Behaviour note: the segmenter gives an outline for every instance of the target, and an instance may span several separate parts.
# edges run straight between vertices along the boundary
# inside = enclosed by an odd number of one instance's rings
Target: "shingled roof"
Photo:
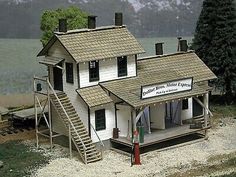
[[[58,40],[68,53],[78,62],[83,62],[87,61],[104,59],[109,58],[137,54],[144,53],[145,51],[135,38],[128,30],[125,26],[118,27],[113,25],[112,27],[108,27],[92,29],[81,30],[73,31],[65,33],[57,33],[39,53],[38,56],[42,56],[46,55],[50,47]]]
[[[111,98],[107,95],[105,91],[99,86],[95,86],[91,87],[84,88],[77,90],[77,92],[85,102],[90,108],[97,106],[106,104],[112,102]]]
[[[157,56],[143,59],[138,61],[138,76],[136,77],[119,80],[117,80],[100,83],[102,87],[115,95],[119,98],[123,100],[130,105],[136,108],[150,104],[167,101],[178,99],[185,98],[206,93],[211,89],[205,81],[217,78],[214,74],[199,58],[196,54],[192,52],[187,53],[179,53],[171,55],[161,56]],[[156,84],[180,79],[189,78],[193,78],[193,86],[192,90],[179,93],[172,94],[155,97],[142,100],[141,97],[141,86]]]

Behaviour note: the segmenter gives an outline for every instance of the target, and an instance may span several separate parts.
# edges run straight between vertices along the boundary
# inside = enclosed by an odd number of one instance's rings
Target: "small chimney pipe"
[[[59,19],[59,32],[67,32],[67,20],[65,19]]]
[[[163,55],[163,44],[165,43],[162,42],[160,43],[156,43],[155,45],[156,55]]]
[[[116,12],[115,15],[115,26],[122,26],[123,24],[123,14],[119,12]]]
[[[180,40],[179,42],[180,46],[179,44],[180,48],[180,51],[183,52],[187,52],[188,49],[187,40]]]
[[[88,29],[95,29],[96,27],[96,17],[98,16],[88,16]]]
[[[178,37],[177,38],[178,41],[177,52],[181,51],[180,50],[180,40],[183,38],[180,36]]]

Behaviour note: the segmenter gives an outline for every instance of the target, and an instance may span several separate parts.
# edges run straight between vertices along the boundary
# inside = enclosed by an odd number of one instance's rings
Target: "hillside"
[[[91,14],[98,15],[98,26],[113,24],[113,20],[114,12],[119,11],[124,12],[124,22],[128,27],[137,37],[164,36],[175,36],[180,35],[189,36],[193,34],[196,22],[201,9],[202,0],[197,1],[193,0],[115,0],[39,0],[2,0],[0,3],[0,15],[1,17],[0,24],[2,28],[0,31],[0,38],[39,38],[40,34],[40,17],[44,10],[50,9],[61,8],[71,6],[77,6]]]

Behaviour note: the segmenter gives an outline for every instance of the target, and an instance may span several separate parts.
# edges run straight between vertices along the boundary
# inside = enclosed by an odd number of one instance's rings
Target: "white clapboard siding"
[[[127,57],[127,76],[123,77],[118,77],[117,59],[115,58],[103,60],[99,60],[99,81],[91,82],[89,82],[89,63],[87,62],[79,63],[80,84],[80,88],[96,85],[100,82],[112,80],[119,79],[123,78],[136,76],[136,67],[135,56],[133,55]]]
[[[115,113],[114,104],[108,104],[103,106],[97,107],[91,110],[90,115],[91,123],[96,129],[95,124],[95,111],[101,109],[105,109],[106,125],[106,129],[104,130],[97,131],[97,133],[101,140],[107,140],[111,138],[112,136],[113,129],[115,126]],[[99,141],[93,130],[91,130],[91,137],[94,143]]]
[[[55,42],[55,44],[50,48],[49,52],[49,56],[64,58],[65,60],[63,66],[63,72],[62,70],[63,76],[63,91],[66,93],[77,112],[82,121],[83,121],[84,125],[87,129],[88,131],[88,108],[86,104],[84,102],[78,95],[76,91],[76,90],[78,87],[78,82],[77,65],[76,63],[64,49],[59,42]],[[66,71],[65,64],[66,62],[71,63],[73,63],[73,73],[74,83],[67,83],[66,80]],[[53,86],[53,67],[49,67],[49,74],[50,80]],[[60,124],[59,122],[54,123],[54,129],[60,129],[62,126],[62,120]],[[58,118],[55,118],[57,115],[53,110],[52,115],[54,119],[56,120],[54,121],[59,121]],[[61,132],[59,132],[64,134],[64,130]]]
[[[193,102],[192,98],[188,98],[188,109],[182,110],[181,115],[182,120],[191,119],[193,116]]]

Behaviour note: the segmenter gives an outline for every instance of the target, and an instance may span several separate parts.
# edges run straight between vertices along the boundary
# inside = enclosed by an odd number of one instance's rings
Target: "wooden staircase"
[[[58,92],[60,93],[52,94],[50,96],[50,100],[53,105],[55,108],[58,114],[63,121],[66,126],[66,128],[69,130],[70,127],[71,137],[81,157],[85,164],[101,160],[102,158],[102,153],[98,151],[91,139],[84,125],[70,101],[66,94],[63,92]]]

